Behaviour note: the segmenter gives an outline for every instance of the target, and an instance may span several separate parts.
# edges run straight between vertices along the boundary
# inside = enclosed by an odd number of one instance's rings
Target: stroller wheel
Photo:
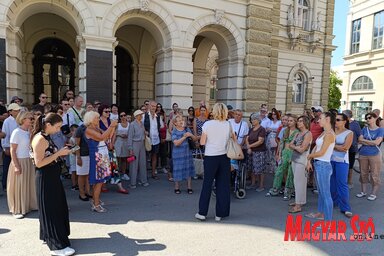
[[[244,189],[240,189],[236,191],[236,197],[239,199],[244,199],[246,195],[246,191]]]

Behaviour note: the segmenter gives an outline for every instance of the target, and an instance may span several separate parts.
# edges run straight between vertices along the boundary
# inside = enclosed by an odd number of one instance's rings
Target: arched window
[[[305,30],[309,30],[309,6],[307,0],[296,0],[298,1],[297,10],[297,25],[301,27]]]
[[[365,76],[361,76],[355,80],[352,85],[352,91],[361,90],[372,90],[373,88],[373,83],[371,79],[369,77]]]
[[[293,103],[298,103],[300,104],[305,102],[305,91],[306,83],[304,75],[300,73],[296,73],[294,77],[294,80],[292,85],[293,87]]]

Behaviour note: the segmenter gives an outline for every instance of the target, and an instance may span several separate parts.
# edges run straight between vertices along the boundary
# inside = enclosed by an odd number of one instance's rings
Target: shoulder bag
[[[232,137],[233,132],[231,124],[228,121],[229,127],[229,136],[227,144],[227,156],[228,158],[236,160],[240,160],[244,159],[244,155],[241,146],[237,143],[237,139]]]

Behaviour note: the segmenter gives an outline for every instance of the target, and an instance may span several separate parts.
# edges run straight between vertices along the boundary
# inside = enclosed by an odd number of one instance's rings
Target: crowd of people
[[[230,216],[231,170],[245,166],[249,182],[247,189],[253,189],[260,193],[270,186],[265,195],[269,197],[281,196],[289,202],[288,213],[300,213],[307,202],[307,187],[318,193],[318,209],[306,215],[310,218],[331,220],[335,205],[349,218],[353,215],[349,201],[354,163],[357,155],[360,163],[360,179],[361,191],[355,196],[373,201],[377,198],[381,182],[380,175],[383,160],[380,148],[384,135],[384,123],[377,109],[365,115],[366,125],[362,128],[353,118],[351,110],[325,112],[321,106],[315,106],[298,116],[280,111],[274,108],[269,111],[266,104],[262,104],[259,110],[251,114],[248,122],[244,119],[242,110],[217,102],[211,109],[203,100],[196,109],[191,105],[185,114],[175,102],[169,114],[165,113],[162,105],[153,100],[146,100],[143,105],[132,113],[121,110],[117,104],[105,105],[100,101],[85,104],[82,98],[69,89],[58,104],[47,103],[47,95],[43,92],[39,97],[39,102],[28,109],[22,105],[23,100],[15,96],[7,108],[1,105],[0,114],[3,161],[2,185],[7,194],[9,210],[16,218],[22,218],[31,211],[39,209],[40,237],[55,255],[72,255],[75,251],[70,246],[68,208],[62,180],[65,176],[71,179],[71,190],[79,192],[79,200],[90,202],[92,211],[99,213],[108,212],[101,198],[103,192],[107,192],[115,186],[115,191],[122,194],[129,194],[128,187],[124,187],[123,179],[129,183],[129,189],[135,189],[139,186],[146,187],[160,179],[159,172],[167,174],[167,180],[173,183],[175,195],[183,193],[182,182],[186,181],[185,193],[193,195],[193,179],[203,178],[196,220],[206,220],[213,186],[216,192],[216,206],[215,221]],[[227,143],[232,138],[241,146],[245,157],[238,161],[231,161],[227,156]],[[204,174],[196,175],[194,159],[204,160]],[[266,184],[265,175],[273,176],[273,184]]]

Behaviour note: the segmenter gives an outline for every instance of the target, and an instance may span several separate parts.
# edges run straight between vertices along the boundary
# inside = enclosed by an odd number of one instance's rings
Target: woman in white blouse
[[[29,153],[30,137],[30,132],[29,132],[33,119],[33,114],[30,112],[20,112],[16,118],[16,122],[20,126],[14,130],[11,135],[10,142],[11,147],[10,150],[12,160],[9,169],[7,183],[7,195],[9,210],[14,216],[16,218],[22,218],[29,212],[37,209],[37,204],[35,184],[35,169]]]

